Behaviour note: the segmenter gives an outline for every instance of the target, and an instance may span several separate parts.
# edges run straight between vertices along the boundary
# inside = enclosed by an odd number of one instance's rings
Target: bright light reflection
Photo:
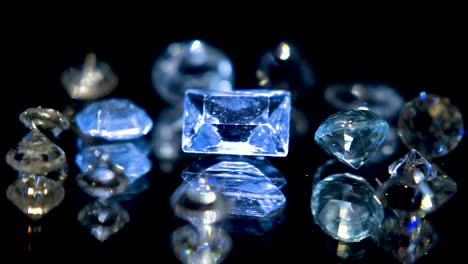
[[[290,46],[286,43],[282,42],[280,45],[279,50],[279,59],[284,60],[290,59],[289,58],[291,54]]]

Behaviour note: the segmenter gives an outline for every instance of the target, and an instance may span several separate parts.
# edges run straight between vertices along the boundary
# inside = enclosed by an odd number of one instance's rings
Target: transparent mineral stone
[[[82,225],[90,229],[92,235],[101,242],[107,240],[111,236],[123,228],[130,220],[129,213],[115,201],[107,200],[98,200],[95,201],[88,204],[79,211],[77,218]]]
[[[92,165],[88,166],[88,169],[77,176],[77,182],[83,191],[91,196],[104,199],[125,192],[129,184],[129,179],[127,175],[125,175],[123,167],[113,164],[110,160],[109,155],[103,153],[98,160]]]
[[[67,117],[60,112],[54,109],[37,107],[35,108],[29,108],[22,112],[19,117],[20,121],[29,129],[41,128],[52,132],[54,136],[58,136],[62,132],[70,128],[70,123]]]
[[[218,222],[224,219],[229,211],[230,204],[224,195],[212,185],[204,178],[201,177],[189,182],[182,183],[171,196],[170,200],[170,204],[175,214],[179,217],[191,223],[196,226],[207,225]]]
[[[16,148],[9,151],[6,156],[6,161],[14,170],[27,174],[41,174],[50,172],[66,166],[66,156],[63,150],[51,141],[38,129],[32,129],[18,144]]]
[[[374,194],[374,190],[370,184],[362,177],[346,173],[331,175],[314,184],[311,200],[311,205],[314,221],[332,238],[346,242],[357,242],[370,236],[375,229],[380,225],[384,216],[383,206]]]
[[[185,91],[190,88],[229,91],[233,89],[234,75],[232,63],[226,54],[219,49],[201,40],[193,40],[186,42],[177,42],[171,43],[155,61],[152,71],[152,77],[153,85],[159,95],[170,104],[177,105],[182,105]]]
[[[144,109],[134,104],[131,100],[122,98],[112,98],[94,102],[88,105],[76,114],[76,123],[81,132],[88,136],[101,138],[112,141],[113,140],[127,140],[139,138],[147,134],[151,129],[153,125],[153,122]]]
[[[286,198],[280,189],[287,183],[283,175],[265,159],[260,159],[249,157],[225,156],[207,156],[201,158],[193,163],[183,171],[182,176],[186,181],[190,181],[195,180],[199,177],[205,177],[209,182],[215,186],[231,201],[232,205],[230,212],[231,215],[240,215],[260,217],[265,217],[283,208],[286,202]]]
[[[437,171],[433,168],[431,163],[421,154],[417,151],[413,149],[408,153],[404,156],[393,163],[389,166],[388,170],[391,177],[406,177],[414,180],[415,184],[425,180],[431,180],[437,176]]]
[[[18,179],[8,186],[6,193],[7,198],[20,210],[33,220],[37,220],[41,218],[51,210],[59,205],[64,200],[65,190],[61,184],[51,179],[40,176],[34,177],[23,177]]]
[[[115,89],[118,84],[118,78],[114,73],[109,65],[105,62],[97,61],[95,53],[90,53],[86,55],[83,66],[79,68],[71,67],[62,73],[61,80],[63,86],[71,98],[81,100],[94,100],[110,94]]]
[[[353,111],[339,112],[330,116],[320,125],[315,134],[315,141],[328,153],[333,155],[341,161],[355,169],[361,167],[374,154],[384,141],[389,130],[389,126],[387,122],[372,112],[367,110],[351,110]]]
[[[424,219],[414,216],[407,218],[400,218],[392,216],[385,218],[381,225],[372,236],[372,240],[376,242],[381,247],[386,251],[392,253],[394,257],[403,263],[413,263],[420,258],[428,254],[428,253],[436,244],[438,240],[438,235],[434,230],[430,222]]]
[[[315,84],[315,80],[313,70],[311,65],[304,57],[296,46],[289,42],[285,41],[281,41],[274,49],[268,50],[260,56],[257,69],[256,74],[260,87],[270,88],[284,90],[290,90],[295,95],[294,98],[304,89],[311,87]]]
[[[283,157],[287,155],[289,148],[289,130],[291,106],[290,99],[290,93],[286,91],[254,89],[226,92],[190,89],[186,92],[184,119],[182,134],[182,148],[184,152],[214,154],[254,155]]]
[[[176,229],[172,234],[171,241],[172,248],[175,255],[182,263],[203,264],[212,264],[221,263],[230,252],[232,247],[232,240],[230,235],[221,227],[210,225],[204,225],[196,228],[190,225],[186,225]]]
[[[405,104],[400,113],[398,121],[398,133],[403,143],[411,149],[415,149],[428,157],[438,157],[446,155],[458,145],[464,134],[463,121],[461,112],[455,106],[451,104],[449,99],[432,94],[428,94],[421,92],[417,97]]]
[[[116,165],[124,168],[124,174],[128,176],[130,183],[134,182],[135,180],[149,172],[152,167],[152,163],[147,154],[142,153],[140,149],[131,142],[113,142],[106,144],[86,147],[79,152],[75,157],[75,162],[82,171],[86,171],[88,167],[97,162],[102,154],[105,153],[109,156],[109,161]]]
[[[324,97],[327,102],[335,108],[341,111],[348,111],[353,110],[363,105],[365,105],[372,111],[386,120],[390,120],[397,116],[405,102],[402,96],[392,87],[386,84],[356,83],[337,83],[326,86],[324,93]]]

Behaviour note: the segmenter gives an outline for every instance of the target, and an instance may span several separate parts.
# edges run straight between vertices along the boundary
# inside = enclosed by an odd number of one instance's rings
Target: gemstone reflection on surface
[[[331,175],[314,184],[311,200],[311,205],[314,221],[332,238],[346,242],[357,242],[370,236],[375,229],[379,226],[384,217],[384,213],[382,205],[374,194],[374,190],[370,184],[362,177],[346,173]]]
[[[185,101],[184,120],[182,132],[182,151],[194,153],[248,155],[275,156],[285,157],[289,149],[289,130],[291,106],[290,99],[290,93],[286,91],[254,89],[248,90],[239,90],[231,92],[226,92],[189,89],[186,94]]]
[[[405,104],[400,113],[398,121],[398,132],[402,141],[408,148],[416,150],[431,158],[443,156],[452,151],[460,142],[464,134],[464,126],[461,112],[455,106],[451,104],[449,99],[447,98],[432,94],[428,94],[421,92],[419,96]]]
[[[354,110],[345,112],[339,112],[330,116],[320,125],[315,134],[315,141],[328,153],[333,155],[341,161],[355,169],[361,167],[374,154],[384,141],[389,130],[389,126],[387,122],[372,112],[367,110]]]

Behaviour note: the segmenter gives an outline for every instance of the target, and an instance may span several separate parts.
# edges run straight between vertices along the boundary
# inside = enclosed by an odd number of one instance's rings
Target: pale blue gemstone
[[[416,183],[426,180],[431,180],[437,176],[437,170],[433,168],[431,163],[419,152],[413,149],[404,156],[393,163],[389,166],[388,170],[391,177],[405,177],[411,179]]]
[[[224,52],[217,48],[201,40],[193,40],[186,42],[176,42],[169,44],[162,54],[156,59],[152,70],[152,79],[154,88],[165,101],[174,105],[179,105],[183,103],[184,95],[186,90],[192,88],[229,91],[233,89],[234,75],[232,62]]]
[[[185,181],[189,182],[199,177],[205,177],[209,182],[220,190],[232,203],[230,215],[238,215],[260,217],[265,217],[270,215],[283,209],[286,203],[286,198],[280,188],[287,183],[283,175],[265,159],[250,157],[224,156],[205,156],[194,162],[183,171],[182,176]]]
[[[315,134],[315,140],[324,150],[333,155],[341,161],[355,169],[361,167],[374,154],[384,141],[389,131],[389,126],[387,122],[371,111],[365,110],[351,110],[353,111],[339,112],[330,116],[320,125]]]
[[[148,156],[133,144],[129,142],[125,142],[123,143],[112,143],[101,145],[86,147],[75,156],[75,162],[82,171],[86,171],[89,165],[91,165],[98,161],[101,154],[105,153],[109,155],[109,159],[113,164],[118,165],[124,168],[124,172],[129,178],[130,184],[150,171],[152,167],[152,163]]]
[[[314,184],[311,200],[311,205],[314,221],[332,238],[346,242],[357,242],[370,236],[375,229],[379,227],[384,217],[384,213],[383,206],[374,194],[374,189],[363,177],[346,173],[341,173],[328,176]]]
[[[182,148],[184,152],[214,154],[254,155],[287,157],[289,147],[289,134],[291,105],[290,92],[279,90],[265,90],[261,89],[239,90],[228,92],[191,89],[186,92],[184,107],[184,117],[182,133]]]
[[[94,102],[87,106],[76,115],[76,123],[81,132],[89,136],[101,138],[108,140],[125,140],[134,139],[146,135],[151,129],[153,125],[153,121],[148,115],[145,110],[136,105],[129,99],[113,98]]]

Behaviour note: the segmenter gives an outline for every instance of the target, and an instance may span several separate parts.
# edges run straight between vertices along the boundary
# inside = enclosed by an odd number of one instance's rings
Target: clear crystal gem
[[[58,136],[62,131],[69,129],[70,123],[68,119],[60,112],[54,109],[37,107],[35,108],[29,108],[20,114],[19,119],[26,127],[30,129],[41,128],[46,130],[50,130],[54,135],[54,136]]]
[[[130,220],[129,213],[115,201],[107,200],[99,200],[99,199],[88,204],[79,211],[77,218],[82,225],[90,229],[92,235],[100,241],[105,241],[112,235],[116,233],[124,227]]]
[[[93,165],[90,165],[86,171],[80,173],[77,177],[77,182],[81,189],[91,196],[101,198],[108,198],[111,196],[123,193],[127,188],[129,184],[129,180],[128,176],[124,174],[124,168],[114,164],[109,160],[109,155],[104,153],[99,158]]]
[[[382,224],[372,236],[372,240],[385,250],[392,253],[394,257],[403,263],[415,263],[415,261],[427,254],[434,246],[438,240],[438,235],[434,230],[429,221],[413,216],[406,218],[392,217],[385,218]]]
[[[315,140],[324,150],[333,155],[341,161],[357,170],[360,167],[373,155],[383,142],[389,130],[389,126],[387,122],[372,112],[367,110],[351,110],[353,111],[339,112],[330,116],[320,125],[315,134]]]
[[[427,94],[422,91],[419,96],[410,101],[402,108],[398,121],[398,132],[403,143],[411,149],[415,149],[422,153],[428,157],[437,157],[444,156],[455,148],[461,140],[464,134],[463,121],[461,113],[455,106],[451,104],[449,99],[432,94]]]
[[[437,176],[437,171],[432,168],[432,164],[419,152],[413,149],[404,156],[393,163],[389,166],[388,170],[391,177],[407,177],[413,179],[416,184],[424,180],[431,180]]]
[[[278,156],[286,156],[289,148],[289,130],[291,106],[290,101],[290,93],[286,91],[253,89],[228,92],[197,90],[190,89],[186,92],[184,119],[182,134],[182,148],[184,152],[219,154]]]
[[[231,215],[240,215],[260,217],[265,217],[283,208],[286,202],[286,198],[280,189],[287,183],[283,175],[265,159],[249,157],[223,156],[205,156],[194,162],[183,171],[182,176],[186,181],[190,181],[195,180],[199,177],[205,177],[209,182],[215,186],[231,201],[232,205],[230,212]]]
[[[186,42],[175,42],[170,44],[166,49],[155,61],[152,71],[152,76],[153,86],[161,97],[168,102],[175,105],[180,105],[183,101],[185,91],[190,88],[228,91],[232,90],[234,79],[233,67],[232,63],[225,53],[215,47],[200,40],[193,40]]]
[[[204,177],[194,179],[193,181],[182,183],[171,196],[170,201],[171,206],[175,214],[179,217],[188,221],[194,225],[197,226],[212,224],[224,219],[229,211],[230,204],[224,196],[216,187],[211,185]]]
[[[175,255],[182,263],[205,264],[212,264],[221,263],[229,253],[232,247],[232,240],[229,234],[223,229],[217,226],[207,225],[196,227],[190,225],[186,225],[176,229],[172,234],[171,241],[172,248]]]
[[[131,183],[143,175],[144,175],[150,171],[152,167],[152,163],[146,154],[142,153],[140,149],[130,142],[115,142],[106,144],[86,147],[75,156],[75,162],[82,171],[86,171],[89,166],[97,162],[102,154],[105,153],[109,156],[109,160],[114,164],[124,168],[124,172],[128,177]]]
[[[82,100],[94,100],[109,94],[115,89],[118,84],[118,79],[108,64],[100,61],[96,61],[96,55],[90,52],[85,58],[83,66],[79,68],[71,67],[62,73],[61,80],[63,86],[71,98]]]
[[[374,190],[370,184],[362,177],[346,173],[331,175],[314,184],[311,200],[312,213],[314,217],[314,221],[332,238],[346,242],[357,242],[371,235],[374,230],[379,226],[383,219],[384,213],[382,205],[374,194]]]
[[[51,179],[40,176],[34,177],[25,177],[19,178],[14,182],[8,186],[6,193],[7,198],[20,210],[32,219],[37,220],[41,218],[51,210],[59,205],[64,200],[65,190],[61,184]]]
[[[390,120],[398,114],[405,102],[403,98],[393,87],[383,84],[350,83],[339,83],[330,85],[325,88],[324,97],[327,102],[340,111],[348,111],[353,110],[363,105],[365,105],[372,111],[381,117],[387,120]]]
[[[102,138],[108,140],[125,140],[134,139],[146,135],[151,129],[153,125],[153,121],[148,115],[145,110],[136,105],[130,99],[116,98],[112,98],[99,101],[93,102],[76,114],[76,123],[81,132],[89,136]]]
[[[66,157],[64,151],[49,139],[38,129],[32,129],[18,144],[16,148],[9,151],[6,156],[6,161],[13,169],[26,174],[42,174],[56,170],[66,166]]]
[[[296,98],[298,93],[303,89],[313,86],[315,83],[314,73],[310,64],[304,57],[296,46],[291,43],[286,41],[282,41],[273,49],[267,51],[260,57],[256,74],[258,82],[261,87],[285,90],[290,90],[295,95],[294,98]]]

